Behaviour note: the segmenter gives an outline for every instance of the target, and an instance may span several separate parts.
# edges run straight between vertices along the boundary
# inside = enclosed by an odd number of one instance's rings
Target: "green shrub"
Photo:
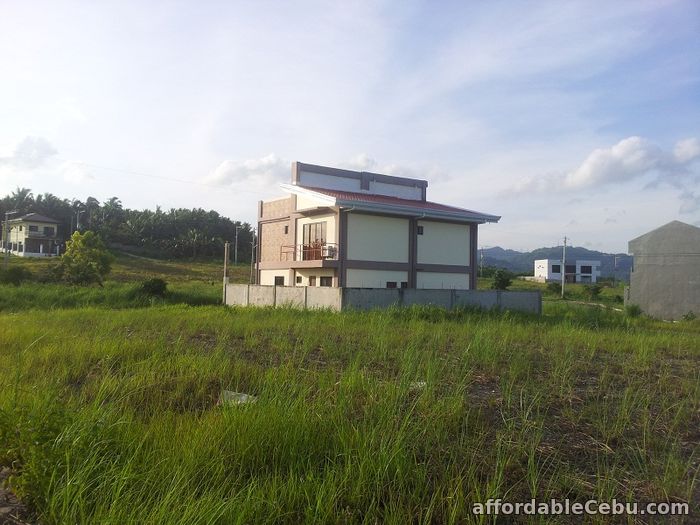
[[[85,285],[95,283],[102,284],[104,277],[111,271],[111,264],[114,258],[108,251],[100,237],[92,231],[86,231],[85,233],[75,232],[67,243],[67,248],[61,259],[63,274],[65,280],[72,284]]]
[[[20,266],[13,266],[5,270],[0,270],[0,284],[10,284],[18,286],[23,282],[32,280],[32,273],[27,268]]]
[[[144,294],[150,296],[158,297],[162,297],[165,295],[167,288],[167,282],[160,278],[151,278],[142,282],[139,287],[139,291]]]
[[[632,317],[638,317],[640,316],[642,312],[641,307],[635,304],[630,304],[625,307],[625,312],[627,316]]]
[[[584,292],[587,297],[591,300],[598,298],[602,291],[602,286],[598,284],[587,284],[583,286]]]
[[[685,314],[682,316],[682,320],[687,321],[692,321],[696,319],[698,317],[697,316],[693,311],[689,311],[689,312]]]
[[[511,285],[512,281],[512,274],[506,270],[500,269],[494,273],[494,280],[492,286],[493,289],[500,290],[506,290]]]
[[[546,289],[548,293],[555,295],[560,295],[561,293],[561,283],[555,282],[549,282],[547,285]]]

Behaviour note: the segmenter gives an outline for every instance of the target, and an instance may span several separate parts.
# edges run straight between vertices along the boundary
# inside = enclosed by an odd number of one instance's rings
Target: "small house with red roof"
[[[496,223],[501,217],[426,200],[428,181],[294,162],[292,166],[291,183],[280,185],[287,196],[258,203],[258,248],[256,256],[257,283],[262,285],[373,288],[476,289],[478,225],[490,222]]]

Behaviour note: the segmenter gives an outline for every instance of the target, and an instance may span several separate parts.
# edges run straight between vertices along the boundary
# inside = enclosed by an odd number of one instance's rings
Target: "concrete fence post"
[[[304,286],[304,299],[303,306],[304,304],[304,309],[308,309],[308,286]]]

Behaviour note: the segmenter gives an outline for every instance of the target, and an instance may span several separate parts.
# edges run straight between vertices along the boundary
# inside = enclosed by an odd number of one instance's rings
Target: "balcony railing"
[[[336,243],[329,243],[317,241],[312,243],[296,245],[284,245],[280,247],[280,261],[293,261],[338,260],[338,247]]]
[[[48,233],[41,231],[29,231],[28,229],[26,236],[30,238],[55,238],[56,236],[56,232]]]

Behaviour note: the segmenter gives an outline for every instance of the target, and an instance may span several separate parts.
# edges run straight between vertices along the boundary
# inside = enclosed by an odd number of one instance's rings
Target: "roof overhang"
[[[453,211],[420,208],[411,206],[388,204],[354,200],[345,200],[306,188],[289,184],[281,184],[280,186],[283,190],[293,194],[306,196],[318,201],[325,206],[334,206],[348,210],[354,210],[419,218],[448,220],[456,222],[473,223],[496,223],[502,217],[483,213],[464,210],[464,211],[457,210]]]

